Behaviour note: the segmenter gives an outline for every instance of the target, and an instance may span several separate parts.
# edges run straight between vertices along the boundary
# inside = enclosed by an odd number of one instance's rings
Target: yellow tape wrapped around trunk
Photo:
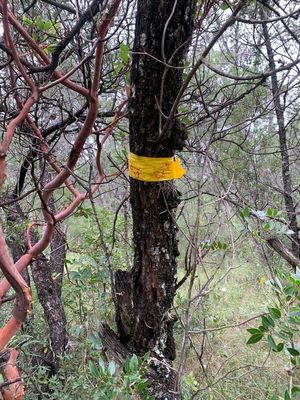
[[[170,180],[175,179],[179,179],[187,172],[181,165],[179,158],[175,157],[151,157],[139,156],[130,152],[128,156],[128,160],[129,176],[135,179],[148,182],[156,182]]]

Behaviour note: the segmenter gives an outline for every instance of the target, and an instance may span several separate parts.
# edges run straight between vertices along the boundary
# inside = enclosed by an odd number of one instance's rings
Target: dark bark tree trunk
[[[14,202],[7,207],[6,216],[10,234],[8,237],[7,242],[11,252],[12,257],[15,263],[26,251],[26,243],[24,231],[25,231],[25,221],[24,214],[18,202]],[[30,279],[27,268],[22,272],[22,276],[30,288]],[[5,200],[11,201],[15,201],[15,193],[7,199]]]
[[[66,241],[65,236],[60,227],[60,223],[56,225],[50,244],[51,251],[49,260],[42,253],[38,258],[31,266],[32,275],[34,280],[39,300],[43,308],[44,314],[49,327],[49,347],[43,358],[35,360],[38,363],[47,363],[50,368],[50,374],[57,374],[59,366],[59,357],[64,354],[68,341],[66,326],[67,323],[63,304],[61,298],[61,292],[65,258],[66,252]],[[41,180],[42,186],[52,179],[50,173],[46,171],[41,163],[41,170],[44,172]],[[56,213],[55,201],[53,195],[49,200],[49,208],[52,214]]]
[[[280,150],[282,170],[282,178],[284,193],[284,201],[290,229],[294,232],[291,236],[292,242],[292,253],[298,260],[300,256],[300,248],[299,229],[297,221],[297,216],[296,209],[293,198],[293,194],[292,179],[291,175],[289,153],[287,141],[287,134],[285,122],[284,109],[281,99],[280,93],[280,89],[277,76],[276,74],[272,74],[271,79],[271,89],[273,98],[274,106],[278,127],[279,146]],[[263,32],[270,70],[275,70],[276,68],[272,46],[267,24],[262,24]]]
[[[51,252],[49,261],[43,254],[31,265],[32,275],[36,288],[39,300],[43,308],[46,321],[49,327],[49,348],[46,354],[44,353],[34,358],[33,363],[40,365],[42,364],[50,368],[50,373],[53,374],[57,373],[59,365],[59,357],[64,353],[67,343],[66,319],[63,304],[61,300],[61,290],[66,250],[66,244],[65,237],[59,226],[57,225],[50,244]],[[25,235],[24,236],[26,217],[18,202],[14,202],[8,208],[7,215],[7,219],[10,226],[11,235],[8,242],[12,253],[13,259],[16,261],[27,251]],[[18,182],[14,192],[9,200],[14,200],[20,195],[23,188],[28,167],[21,171]],[[29,277],[27,269],[23,272],[23,276],[29,283]],[[50,206],[52,212],[55,213],[55,205],[51,201]],[[36,237],[32,233],[32,241],[36,242]],[[34,353],[40,353],[39,349],[35,349]]]
[[[155,352],[156,357],[172,361],[175,357],[175,348],[173,334],[173,326],[175,321],[170,312],[175,293],[176,279],[176,258],[179,254],[176,235],[175,210],[179,203],[179,193],[172,181],[158,182],[151,183],[130,179],[130,199],[132,208],[134,247],[135,254],[133,267],[130,272],[120,271],[116,272],[117,314],[117,324],[121,341],[130,351],[140,354],[150,351]],[[151,157],[169,157],[174,155],[174,151],[183,149],[186,133],[184,127],[179,120],[174,119],[167,133],[160,137],[161,129],[177,95],[182,82],[183,69],[175,67],[182,67],[192,33],[195,4],[194,0],[144,0],[138,2],[132,70],[132,96],[130,102],[130,150],[137,155]],[[156,398],[173,399],[178,397],[173,393],[164,391],[163,386],[172,389],[172,381],[165,371],[165,381],[155,394]],[[165,66],[164,61],[168,64],[176,68]]]
[[[61,287],[53,280],[51,264],[43,254],[31,265],[32,274],[36,287],[39,300],[43,308],[46,320],[49,327],[49,348],[42,358],[39,357],[34,361],[38,364],[46,364],[50,369],[50,374],[55,374],[58,372],[59,364],[59,356],[64,354],[68,341],[66,327],[66,319],[63,304],[60,297]]]

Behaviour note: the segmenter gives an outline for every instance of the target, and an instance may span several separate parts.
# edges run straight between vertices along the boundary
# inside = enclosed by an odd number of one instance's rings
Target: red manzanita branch
[[[28,124],[31,128],[40,142],[40,147],[44,154],[46,159],[55,172],[59,173],[62,170],[56,165],[54,157],[50,154],[49,153],[49,147],[46,142],[40,130],[34,122],[29,114],[26,115],[26,120]],[[67,180],[65,181],[66,186],[73,195],[76,196],[79,194],[78,190],[77,190],[72,183]],[[21,111],[23,107],[22,102],[19,97],[17,93],[14,95],[16,102],[20,110]],[[14,87],[15,87],[16,78],[15,74],[13,70],[10,65],[10,70],[11,80]],[[40,88],[39,91],[40,93]]]
[[[5,39],[9,46],[13,57],[14,61],[19,69],[21,74],[30,88],[32,93],[30,97],[27,99],[18,116],[13,119],[8,125],[2,142],[0,146],[0,191],[7,177],[7,169],[5,160],[9,146],[12,140],[16,127],[25,119],[29,112],[33,104],[37,101],[38,97],[38,92],[37,88],[31,80],[27,74],[25,69],[21,63],[13,41],[10,32],[8,12],[7,5],[7,1],[1,1],[1,5],[3,24]]]
[[[95,49],[97,45],[97,41],[96,41],[91,50],[89,55],[84,58],[73,68],[59,78],[41,87],[40,88],[40,92],[45,91],[60,83],[62,83],[75,73],[91,56],[94,52]]]
[[[43,194],[43,200],[47,203],[50,196],[53,191],[54,190],[61,186],[70,175],[74,168],[82,151],[87,138],[91,134],[98,112],[99,105],[98,96],[98,91],[100,80],[102,65],[104,44],[104,40],[113,18],[117,11],[120,4],[121,0],[111,0],[108,5],[107,12],[105,12],[99,25],[98,32],[98,43],[96,48],[95,67],[95,71],[90,92],[88,97],[89,105],[90,106],[85,120],[83,125],[73,145],[73,147],[68,159],[66,167],[51,181],[45,186]],[[47,221],[50,217],[45,216]]]
[[[32,298],[27,284],[15,267],[14,263],[9,253],[3,232],[0,226],[0,267],[6,279],[16,292],[17,296],[16,304],[12,312],[12,316],[0,331],[0,350],[7,346],[8,342],[16,333],[26,318],[31,309],[31,304]],[[8,149],[13,137],[16,128],[26,117],[31,107],[38,100],[38,90],[28,76],[25,69],[21,64],[10,33],[8,18],[7,4],[5,0],[2,4],[3,22],[5,40],[12,52],[13,59],[19,70],[32,92],[32,95],[27,99],[18,116],[13,119],[8,125],[2,142],[0,148],[0,189],[2,188],[7,176],[6,157]],[[21,399],[23,396],[23,388],[22,384],[18,384],[19,389],[18,394],[10,392],[15,389],[13,385],[6,391],[6,399],[11,399],[16,398]],[[16,353],[11,352],[9,365],[11,366],[13,358]],[[10,368],[6,367],[9,369],[4,370],[4,374],[9,374]]]
[[[17,302],[12,312],[12,316],[0,331],[0,350],[6,347],[11,338],[15,335],[22,325],[31,309],[32,298],[28,286],[16,268],[8,250],[4,235],[0,226],[0,266],[4,275],[9,283],[14,289],[17,295]],[[0,189],[1,189],[7,177],[6,155],[14,134],[16,128],[25,118],[33,104],[38,100],[38,90],[28,76],[18,57],[10,32],[8,20],[7,2],[3,2],[3,22],[5,39],[11,50],[14,61],[18,68],[21,74],[32,91],[32,95],[27,99],[18,116],[11,121],[8,125],[2,142],[0,148]],[[16,399],[21,400],[24,396],[24,389],[22,383],[16,383],[9,385],[8,389],[2,390],[4,400]],[[3,375],[9,380],[14,379],[19,376],[18,372],[15,365],[18,352],[12,350],[7,364],[3,369]]]
[[[23,107],[18,116],[13,119],[8,125],[2,142],[0,145],[0,189],[1,189],[7,177],[7,171],[6,160],[5,160],[9,146],[13,137],[15,129],[20,123],[24,121],[33,104],[37,101],[38,97],[38,93],[36,89],[32,94],[26,101]]]
[[[121,0],[111,0],[108,5],[109,9],[103,16],[98,29],[99,37],[96,53],[95,68],[95,72],[92,85],[93,89],[89,93],[88,99],[90,107],[83,125],[74,143],[68,159],[66,167],[60,171],[56,177],[45,186],[42,195],[44,205],[48,203],[49,198],[55,189],[59,188],[70,176],[80,156],[87,137],[91,134],[98,112],[98,98],[97,93],[100,80],[100,73],[102,65],[104,43],[104,39],[114,16],[117,11],[120,4]],[[30,262],[43,252],[50,242],[54,227],[54,223],[52,217],[43,206],[43,212],[46,225],[42,238],[33,246],[16,262],[15,267],[17,271],[21,271],[28,266]],[[62,220],[73,212],[74,210],[87,196],[86,194],[79,194],[71,204],[63,211],[54,217],[56,221]],[[4,279],[0,284],[0,299],[4,296],[10,286],[8,280]],[[15,18],[11,17],[11,21],[14,21],[14,26],[18,26],[23,29],[17,22]],[[103,180],[104,176],[99,179],[100,184]],[[3,9],[3,1],[2,6]]]
[[[26,41],[31,49],[33,50],[39,62],[45,65],[50,64],[50,60],[42,49],[38,45],[27,31],[17,19],[12,12],[8,12],[8,19],[11,24]],[[65,86],[75,91],[85,97],[88,97],[89,93],[89,90],[83,87],[68,79],[64,79],[62,82]],[[54,70],[53,75],[57,80],[63,77],[63,74],[56,70]],[[3,10],[4,0],[0,0],[0,11],[3,15]]]
[[[116,113],[112,122],[105,128],[105,132],[97,151],[96,162],[99,175],[97,183],[93,185],[92,190],[85,193],[77,192],[76,197],[70,205],[63,210],[59,212],[54,216],[54,220],[57,222],[61,221],[73,213],[80,203],[89,197],[91,194],[96,192],[106,176],[102,170],[100,162],[101,151],[106,141],[120,119],[120,115],[128,100],[126,98],[117,109]],[[28,226],[26,235],[28,243],[30,244],[28,252],[17,261],[15,265],[16,269],[20,272],[29,265],[30,262],[34,259],[47,247],[50,242],[54,227],[52,222],[47,224],[42,239],[34,245],[31,245],[29,237],[29,230],[37,224],[33,223]],[[10,286],[9,282],[5,279],[3,279],[0,284],[0,299],[4,297]]]
[[[24,67],[21,62],[18,54],[15,47],[14,42],[11,35],[10,30],[8,15],[7,1],[5,0],[4,0],[2,4],[2,15],[4,35],[6,43],[10,49],[13,57],[14,61],[16,64],[25,81],[29,86],[32,92],[33,90],[34,92],[35,87],[34,83],[32,81],[29,77]]]
[[[29,249],[27,253],[22,256],[14,265],[16,271],[20,272],[24,269],[44,251],[50,243],[51,239],[54,229],[54,223],[48,223],[45,228],[42,238],[34,245]],[[7,278],[3,278],[0,284],[0,303],[3,298],[9,289],[10,287],[10,283]],[[1,330],[0,335],[1,337]]]
[[[112,122],[105,128],[103,137],[102,138],[99,144],[98,141],[98,137],[97,140],[97,145],[96,164],[98,172],[100,178],[101,178],[103,174],[105,176],[102,168],[100,160],[101,160],[101,153],[104,145],[106,141],[111,134],[113,130],[117,124],[124,115],[122,117],[121,114],[122,110],[127,103],[129,99],[124,99],[121,103],[117,109]],[[99,180],[92,188],[90,192],[91,194],[95,193],[98,189],[101,183]]]
[[[53,157],[49,152],[49,148],[40,130],[29,115],[27,115],[26,120],[38,139],[40,140],[40,147],[44,154],[47,161],[56,173],[60,173],[61,169],[57,166]],[[74,196],[78,196],[80,193],[68,179],[66,179],[64,183],[68,189]]]
[[[15,335],[31,309],[31,296],[28,286],[19,273],[28,266],[30,262],[43,252],[50,242],[54,229],[55,223],[71,214],[76,207],[88,196],[74,191],[73,192],[76,196],[75,200],[64,210],[53,218],[47,207],[49,199],[53,191],[65,183],[69,184],[68,180],[81,154],[86,140],[91,133],[98,114],[98,91],[100,80],[103,56],[104,40],[113,18],[118,9],[121,0],[111,0],[108,4],[108,9],[101,19],[98,30],[98,39],[96,48],[95,71],[90,91],[64,78],[62,82],[68,87],[87,97],[89,103],[89,107],[85,121],[74,143],[65,168],[60,170],[50,157],[48,161],[58,173],[56,177],[46,184],[42,193],[42,209],[45,222],[45,229],[41,239],[34,245],[14,264],[9,254],[2,229],[0,228],[0,265],[5,278],[0,285],[0,300],[4,295],[9,287],[13,287],[17,295],[17,302],[10,319],[0,331],[0,350],[7,346],[10,339]],[[27,40],[31,48],[35,50],[44,64],[49,61],[44,54],[12,14],[8,12],[6,1],[2,0],[0,6],[6,31],[6,40],[11,48],[14,61],[24,79],[32,91],[32,95],[27,99],[18,116],[9,123],[0,148],[0,182],[0,190],[6,178],[6,168],[5,157],[17,126],[26,118],[38,137],[40,133],[30,117],[29,112],[32,105],[37,101],[39,92],[28,76],[19,58],[9,30],[9,21]],[[8,389],[2,390],[3,397],[7,400],[17,399],[22,400],[24,396],[24,391],[22,383],[17,387],[11,384]],[[15,365],[18,354],[12,351],[7,369],[2,372],[7,379],[11,379],[10,374],[18,375]],[[98,185],[102,183],[104,175],[100,170]],[[55,70],[54,75],[58,80],[63,75]],[[43,150],[48,151],[42,142]]]
[[[0,351],[6,346],[9,341],[16,333],[26,318],[31,309],[31,295],[28,286],[20,274],[15,267],[12,259],[8,251],[3,232],[0,226],[0,264],[2,271],[10,285],[13,287],[17,295],[17,301],[12,313],[13,315],[9,321],[0,331]]]
[[[120,119],[120,115],[123,108],[128,100],[126,99],[121,103],[116,112],[113,120],[108,126],[105,130],[105,132],[100,144],[98,147],[96,157],[96,162],[98,173],[98,179],[89,192],[88,190],[86,193],[82,194],[78,192],[75,198],[71,204],[63,210],[57,213],[54,217],[55,221],[57,222],[61,221],[66,218],[73,213],[80,203],[86,199],[90,197],[90,195],[96,192],[106,176],[105,175],[100,162],[101,151],[104,144]]]
[[[9,352],[9,356],[8,360],[2,368],[2,373],[8,382],[12,382],[7,388],[3,388],[2,391],[3,400],[23,400],[25,393],[23,384],[21,382],[20,375],[16,366],[17,356],[18,358],[19,352],[15,349],[8,349],[5,351]]]
[[[0,329],[0,347],[2,350],[6,347],[8,342],[13,338],[17,331],[21,328],[22,322],[18,321],[14,316],[9,319],[9,320],[4,326],[4,327]]]

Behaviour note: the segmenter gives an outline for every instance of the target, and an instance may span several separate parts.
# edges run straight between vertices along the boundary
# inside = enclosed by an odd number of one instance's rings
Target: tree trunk
[[[176,236],[175,210],[179,203],[179,193],[172,181],[148,183],[130,178],[130,199],[132,208],[134,247],[134,263],[131,272],[117,271],[116,276],[117,310],[117,324],[121,341],[131,351],[138,354],[143,354],[148,351],[154,352],[158,360],[172,360],[176,357],[173,333],[174,318],[169,314],[175,294],[176,278],[176,258],[179,254]],[[182,68],[184,59],[191,39],[195,6],[195,0],[145,0],[138,3],[132,70],[132,94],[129,113],[130,133],[130,150],[137,155],[151,157],[169,157],[174,155],[174,151],[183,149],[186,134],[184,127],[179,120],[174,119],[165,135],[160,135],[161,129],[182,83]],[[170,370],[164,372],[165,381],[156,391],[155,398],[173,399],[177,396],[171,392],[172,382]],[[176,68],[165,66],[164,61],[168,64]]]
[[[31,266],[32,275],[36,286],[38,297],[44,311],[45,318],[49,326],[49,347],[42,360],[37,359],[37,364],[44,360],[50,368],[50,374],[57,374],[59,366],[59,357],[64,354],[68,341],[66,326],[66,318],[63,304],[61,298],[61,292],[65,258],[66,252],[66,241],[65,236],[60,227],[60,224],[56,224],[55,229],[50,244],[51,251],[49,261],[42,253],[38,258]],[[50,173],[44,169],[41,162],[41,169],[43,173],[41,180],[43,186],[52,179]],[[55,200],[52,195],[48,205],[52,214],[56,214]]]
[[[66,249],[66,241],[63,233],[57,224],[50,244],[51,250],[50,261],[42,254],[37,261],[33,262],[31,266],[32,276],[36,287],[39,300],[43,308],[46,320],[49,327],[49,334],[50,338],[48,351],[41,356],[34,357],[33,364],[43,364],[50,368],[51,374],[55,374],[58,370],[59,364],[59,357],[64,353],[67,343],[66,319],[63,305],[61,299],[61,289]],[[10,247],[14,261],[18,260],[27,250],[26,241],[24,233],[26,217],[17,200],[8,207],[7,218],[12,233],[9,238],[8,243]],[[27,167],[25,171],[21,171],[18,183],[13,194],[9,200],[13,200],[21,194],[27,170]],[[26,268],[21,275],[29,282],[29,276]],[[55,212],[55,207],[52,201],[50,207],[52,212]],[[32,241],[34,242],[36,238],[33,233]],[[34,353],[40,353],[39,348]]]
[[[25,231],[25,217],[20,205],[16,200],[15,194],[6,198],[6,200],[10,201],[14,201],[7,208],[6,214],[7,222],[9,229],[10,233],[7,238],[7,243],[10,249],[12,257],[15,263],[26,251],[26,243],[24,231]],[[22,271],[22,276],[30,288],[30,279],[27,268]]]
[[[287,142],[287,136],[284,113],[284,108],[281,102],[280,90],[277,76],[275,72],[271,77],[271,88],[278,127],[279,145],[281,158],[282,172],[282,178],[284,193],[284,200],[290,229],[294,232],[291,236],[292,242],[292,251],[295,257],[299,260],[300,254],[300,245],[296,209],[293,198],[292,177],[291,179],[289,152]],[[267,51],[270,70],[275,70],[276,68],[274,57],[274,51],[273,51],[267,24],[262,24],[265,43]],[[264,17],[263,12],[262,15]]]
[[[33,263],[31,267],[33,277],[36,287],[39,300],[43,308],[46,320],[49,326],[49,348],[42,358],[38,358],[34,361],[38,364],[45,364],[45,361],[50,370],[50,374],[55,374],[58,372],[59,364],[59,356],[64,354],[68,341],[66,327],[66,319],[63,305],[60,296],[60,288],[54,281],[52,275],[51,263],[47,260],[45,256],[41,255],[38,260]]]

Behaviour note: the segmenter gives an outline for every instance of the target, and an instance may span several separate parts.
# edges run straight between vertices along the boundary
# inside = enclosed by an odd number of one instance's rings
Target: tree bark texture
[[[12,257],[15,263],[26,251],[26,243],[24,231],[25,231],[25,217],[22,209],[21,208],[20,204],[16,201],[9,206],[6,211],[6,215],[9,232],[7,240],[8,245],[10,249]],[[27,268],[22,271],[22,276],[30,288],[30,279]],[[15,193],[12,195],[5,200],[15,200]]]
[[[47,352],[40,361],[45,361],[50,368],[51,375],[57,373],[59,366],[59,356],[64,354],[68,341],[66,327],[66,318],[62,301],[60,295],[60,286],[54,282],[52,275],[51,263],[47,260],[45,256],[41,255],[32,265],[31,268],[39,299],[44,311],[45,318],[49,326],[49,348]],[[36,362],[40,363],[37,358]]]
[[[39,300],[43,308],[45,318],[49,326],[49,348],[44,357],[40,361],[37,359],[37,363],[45,360],[50,368],[50,374],[57,374],[59,366],[59,356],[64,354],[68,341],[66,326],[66,318],[63,304],[61,298],[61,292],[64,267],[64,263],[66,252],[66,241],[65,236],[60,227],[60,224],[56,224],[51,240],[50,245],[51,251],[49,261],[42,253],[38,258],[31,266],[32,275],[35,283]],[[41,163],[41,170],[43,173],[41,180],[42,185],[45,186],[47,182],[51,180],[51,175],[44,167],[43,163]],[[54,216],[56,213],[55,200],[54,196],[51,196],[48,204],[49,209]]]
[[[271,79],[271,88],[278,127],[279,146],[280,150],[282,171],[282,178],[284,193],[284,201],[290,229],[294,232],[291,236],[292,242],[292,252],[298,260],[300,256],[300,248],[299,229],[297,221],[297,216],[296,209],[293,198],[293,192],[289,153],[287,141],[287,134],[285,122],[284,109],[281,100],[280,93],[280,89],[277,76],[276,74],[272,74]],[[263,33],[268,56],[268,59],[270,70],[275,70],[276,68],[272,46],[267,24],[263,24]]]
[[[151,183],[130,179],[130,199],[132,208],[134,247],[135,254],[133,267],[130,272],[120,271],[116,272],[117,314],[117,324],[121,341],[132,353],[143,354],[151,349],[157,355],[172,361],[175,357],[175,348],[173,336],[174,318],[169,314],[175,294],[176,278],[176,258],[179,254],[176,235],[175,210],[179,203],[179,193],[172,181],[158,182]],[[132,93],[129,109],[130,137],[130,150],[137,155],[151,157],[166,157],[173,156],[175,151],[183,148],[186,137],[186,131],[179,120],[174,119],[167,134],[160,138],[160,131],[169,113],[181,85],[183,72],[182,68],[191,38],[195,8],[195,0],[139,0],[138,4],[132,66]],[[169,397],[165,393],[164,398],[175,398]]]
[[[51,373],[56,373],[59,365],[59,356],[64,353],[67,343],[66,319],[63,305],[61,299],[61,288],[66,248],[65,238],[58,225],[54,232],[51,242],[51,250],[50,261],[45,256],[41,255],[36,262],[33,262],[31,266],[32,276],[36,287],[39,300],[43,308],[46,320],[49,327],[50,344],[48,352],[41,357],[34,358],[34,363],[41,364],[46,362],[46,366],[50,367]],[[27,250],[26,241],[24,233],[26,217],[18,202],[14,202],[9,207],[7,213],[7,218],[10,228],[11,233],[8,241],[14,261],[18,260]],[[24,278],[29,282],[29,276],[27,270],[23,271]],[[34,242],[36,240],[35,235],[31,235]],[[54,212],[54,206],[52,203],[51,207]],[[54,273],[57,277],[52,277]]]

